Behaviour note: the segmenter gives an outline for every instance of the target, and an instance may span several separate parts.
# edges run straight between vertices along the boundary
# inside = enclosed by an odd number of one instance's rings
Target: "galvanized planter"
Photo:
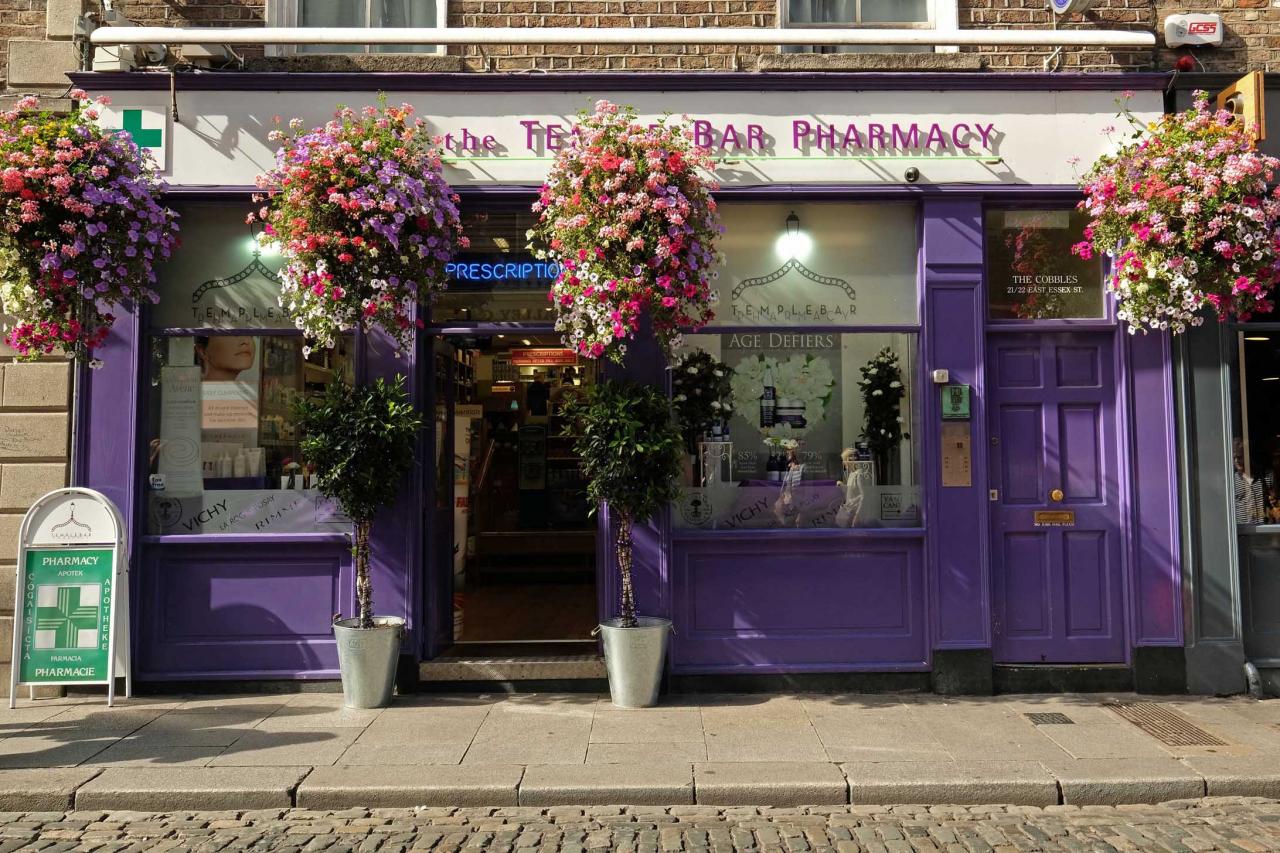
[[[611,698],[614,705],[625,708],[651,707],[657,703],[672,623],[667,619],[655,617],[638,617],[637,627],[622,627],[620,618],[605,620],[600,626]]]
[[[396,617],[374,617],[374,627],[367,629],[357,628],[358,618],[335,620],[333,626],[338,653],[345,704],[348,708],[368,709],[385,707],[390,704],[394,691],[396,667],[406,620]]]

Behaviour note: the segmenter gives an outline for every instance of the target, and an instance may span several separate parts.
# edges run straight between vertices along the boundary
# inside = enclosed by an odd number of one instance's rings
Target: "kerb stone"
[[[1045,762],[1045,767],[1058,781],[1064,804],[1081,805],[1109,805],[1159,803],[1172,800],[1197,798],[1205,796],[1205,780],[1201,774],[1174,759],[1148,759],[1131,758],[1120,761],[1105,759],[1081,759],[1073,761]]]
[[[513,765],[428,765],[406,766],[387,765],[383,766],[337,766],[316,768],[298,787],[297,800],[298,807],[312,809],[339,809],[357,807],[387,808],[421,806],[513,806],[518,804],[518,788],[524,768]]]
[[[765,805],[781,807],[844,804],[848,802],[848,787],[845,777],[836,765],[824,762],[726,762],[722,763],[698,763],[694,765],[696,803],[715,805]]]
[[[130,767],[108,769],[76,791],[75,809],[154,811],[242,810],[292,806],[295,788],[310,769],[306,767],[171,767],[167,768]]]
[[[541,765],[528,767],[520,786],[520,804],[527,806],[626,804],[633,805],[691,805],[694,801],[694,779],[691,765],[686,763],[665,763],[650,765],[625,764],[599,765]]]
[[[30,769],[0,770],[0,811],[15,812],[49,811],[56,812],[66,811],[73,807],[75,791],[100,773],[99,768],[44,769]]]
[[[996,761],[970,760],[964,761],[879,762],[850,762],[842,765],[849,781],[851,802],[855,804],[910,804],[933,805],[1009,804],[1033,806],[1057,805],[1059,798],[1056,780],[1036,761]]]

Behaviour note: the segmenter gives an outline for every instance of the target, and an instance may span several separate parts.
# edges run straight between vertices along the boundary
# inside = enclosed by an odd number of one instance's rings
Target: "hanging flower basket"
[[[389,107],[384,104],[358,111],[343,107],[324,126],[304,131],[301,119],[290,120],[287,131],[273,130],[270,138],[281,143],[274,168],[257,178],[258,186],[266,192],[261,209],[248,220],[262,222],[264,243],[276,245],[284,258],[280,302],[312,345],[333,346],[340,335],[360,328],[381,327],[405,350],[412,345],[415,329],[424,323],[414,310],[445,287],[444,269],[458,248],[466,248],[457,206],[459,200],[444,179],[440,156],[420,119],[414,118],[412,106]]]
[[[711,193],[719,187],[698,172],[713,168],[708,151],[693,144],[691,133],[681,121],[639,122],[633,109],[600,100],[591,113],[583,113],[559,152],[533,209],[540,219],[528,235],[540,257],[557,260],[561,269],[549,295],[557,313],[556,325],[568,347],[589,358],[605,356],[620,362],[646,313],[666,354],[678,346],[681,329],[698,330],[714,318],[712,281],[719,256],[715,243],[722,229]]]
[[[1280,191],[1267,190],[1280,162],[1256,150],[1254,132],[1225,111],[1211,112],[1205,92],[1195,92],[1193,107],[1144,126],[1124,108],[1122,112],[1134,127],[1132,138],[1117,153],[1100,158],[1081,180],[1086,197],[1079,206],[1093,217],[1083,241],[1073,251],[1088,259],[1095,252],[1114,256],[1108,286],[1117,296],[1119,318],[1127,322],[1130,332],[1168,329],[1177,334],[1202,323],[1206,306],[1223,318],[1243,319],[1272,310],[1271,291],[1280,276],[1277,230],[1280,226]]]
[[[38,97],[19,98],[12,110],[0,114],[0,217],[0,308],[12,319],[5,327],[5,342],[26,360],[61,350],[96,367],[93,351],[103,343],[115,318],[110,309],[128,302],[157,301],[155,264],[168,257],[176,241],[176,213],[160,203],[164,189],[149,155],[138,148],[128,133],[103,130],[97,123],[99,114],[95,103],[63,115],[41,110]],[[76,101],[88,100],[83,90],[68,93]]]

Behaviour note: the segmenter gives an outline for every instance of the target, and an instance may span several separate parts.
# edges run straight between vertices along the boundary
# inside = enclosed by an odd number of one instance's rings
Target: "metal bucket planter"
[[[658,698],[672,623],[668,619],[653,617],[638,617],[637,627],[622,627],[620,619],[605,620],[600,626],[611,698],[614,705],[625,708],[641,708],[655,705]]]
[[[357,628],[358,618],[335,620],[333,626],[338,653],[345,704],[348,708],[368,709],[385,707],[390,704],[394,692],[396,668],[405,624],[405,620],[397,617],[373,617],[374,627],[367,629]]]

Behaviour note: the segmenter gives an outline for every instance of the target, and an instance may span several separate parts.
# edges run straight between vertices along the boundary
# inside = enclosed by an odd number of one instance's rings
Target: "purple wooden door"
[[[987,367],[990,421],[994,599],[994,655],[997,662],[1039,663],[1122,662],[1126,656],[1122,592],[1122,513],[1119,488],[1115,343],[1113,333],[1061,333],[1053,334],[990,334]]]

